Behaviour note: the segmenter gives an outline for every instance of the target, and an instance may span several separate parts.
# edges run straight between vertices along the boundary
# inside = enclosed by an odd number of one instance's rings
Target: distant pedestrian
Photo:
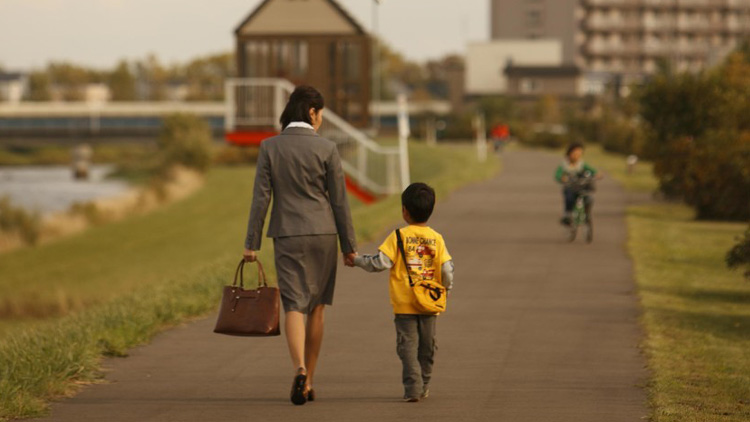
[[[337,237],[347,265],[352,265],[356,250],[356,243],[346,191],[344,175],[336,144],[319,136],[317,132],[323,121],[324,98],[316,89],[303,85],[292,93],[281,117],[282,133],[278,136],[265,140],[261,145],[258,158],[252,204],[243,255],[247,261],[256,261],[268,207],[273,196],[273,206],[267,235],[274,239],[275,261],[279,288],[285,313],[285,332],[295,372],[290,401],[299,406],[315,399],[313,380],[323,336],[325,306],[333,303],[338,254]]]
[[[397,337],[397,351],[402,363],[402,378],[404,389],[404,400],[408,402],[416,402],[429,396],[429,389],[436,348],[435,338],[437,313],[426,313],[416,306],[416,296],[409,281],[434,281],[444,286],[448,290],[452,289],[454,268],[452,258],[448,252],[442,236],[427,225],[435,204],[435,194],[433,189],[424,183],[413,183],[402,193],[402,215],[408,226],[393,232],[381,245],[377,254],[357,256],[353,264],[370,272],[379,272],[390,268],[390,297],[395,315],[395,325]]]

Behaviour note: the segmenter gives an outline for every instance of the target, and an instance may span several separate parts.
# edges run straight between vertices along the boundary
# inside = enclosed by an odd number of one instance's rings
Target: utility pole
[[[380,119],[379,110],[381,85],[380,80],[381,76],[380,67],[380,54],[379,31],[379,12],[380,0],[374,0],[372,4],[372,85],[372,104],[375,106],[370,109],[372,116],[372,127],[374,135],[377,136],[380,128]]]

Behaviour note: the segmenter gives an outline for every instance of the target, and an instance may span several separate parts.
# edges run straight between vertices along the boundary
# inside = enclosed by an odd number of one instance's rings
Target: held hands
[[[257,255],[256,251],[248,249],[244,249],[243,256],[246,262],[255,262],[257,259]]]
[[[354,267],[354,259],[359,255],[355,252],[352,253],[347,253],[343,254],[343,256],[344,264],[349,267]]]

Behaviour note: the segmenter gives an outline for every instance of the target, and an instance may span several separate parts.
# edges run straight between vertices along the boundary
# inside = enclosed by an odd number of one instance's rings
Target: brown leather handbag
[[[279,322],[280,318],[280,298],[278,288],[268,286],[265,272],[260,262],[256,261],[258,268],[258,288],[245,291],[243,273],[245,262],[244,258],[239,264],[235,273],[233,285],[224,287],[222,300],[219,313],[214,332],[222,334],[237,336],[276,336],[280,334]],[[240,283],[237,285],[238,277]]]

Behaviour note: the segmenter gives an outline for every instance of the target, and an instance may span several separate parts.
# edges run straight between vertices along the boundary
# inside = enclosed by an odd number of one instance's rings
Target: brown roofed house
[[[240,24],[236,31],[237,64],[239,77],[252,78],[270,77],[287,79],[296,85],[309,84],[319,89],[326,99],[326,106],[354,125],[365,128],[369,121],[371,44],[370,36],[355,19],[340,5],[334,0],[265,0]]]

